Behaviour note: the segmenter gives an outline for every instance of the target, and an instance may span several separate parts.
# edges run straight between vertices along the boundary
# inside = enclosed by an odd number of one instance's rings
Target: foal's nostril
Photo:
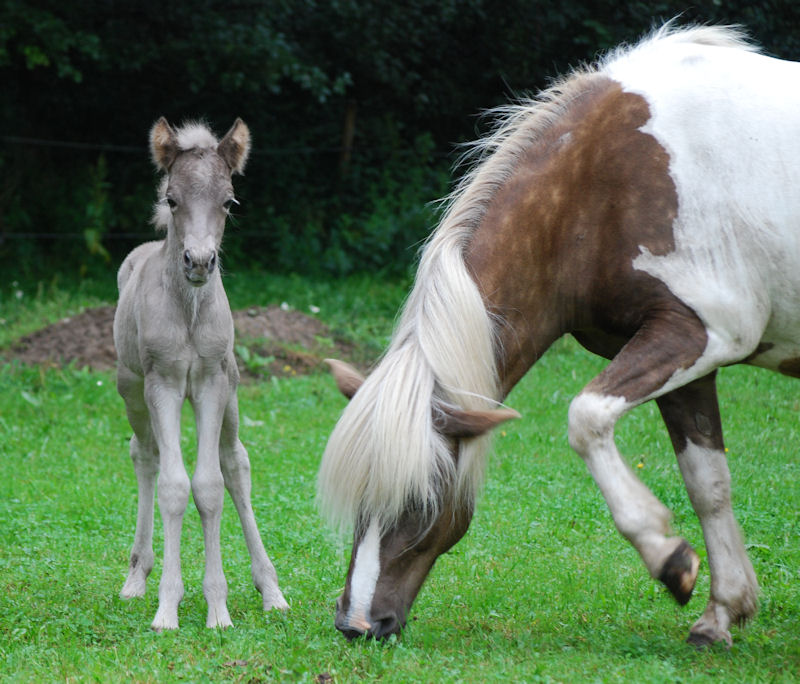
[[[216,265],[217,261],[217,256],[215,251],[211,256],[208,262],[208,266],[207,267],[209,272],[213,271]]]
[[[190,253],[187,249],[183,254],[183,262],[185,267],[188,268],[192,268],[194,264]]]

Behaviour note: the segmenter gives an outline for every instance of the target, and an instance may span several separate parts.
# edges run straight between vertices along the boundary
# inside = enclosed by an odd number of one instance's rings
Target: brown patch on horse
[[[724,449],[721,419],[716,389],[716,371],[710,374],[660,397],[656,400],[671,439],[675,452],[680,453],[685,450],[689,441],[701,447],[720,451]]]
[[[796,378],[800,378],[800,358],[793,358],[782,361],[778,366],[778,371],[782,374]]]
[[[661,281],[632,266],[644,247],[653,255],[666,255],[674,250],[673,223],[678,213],[678,195],[669,171],[669,154],[653,136],[640,130],[651,118],[649,106],[644,97],[623,91],[619,83],[599,74],[583,81],[584,92],[573,98],[565,111],[519,161],[512,177],[495,194],[467,250],[466,260],[490,310],[501,318],[499,370],[507,393],[557,337],[573,331],[583,345],[611,358],[646,324],[655,318],[673,316],[686,323],[684,333],[694,339],[684,365],[691,365],[705,347],[704,328],[694,312],[677,299]]]
[[[741,361],[741,363],[747,364],[751,363],[759,356],[769,351],[775,347],[774,343],[768,342],[760,342],[757,346],[755,350]]]

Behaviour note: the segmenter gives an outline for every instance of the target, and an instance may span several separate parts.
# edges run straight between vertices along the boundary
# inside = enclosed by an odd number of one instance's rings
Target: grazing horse
[[[614,443],[614,426],[625,412],[655,398],[668,430],[691,501],[702,525],[711,576],[710,601],[688,635],[691,643],[731,642],[730,624],[750,619],[757,607],[757,581],[731,508],[731,490],[715,386],[716,368],[740,361],[800,377],[800,90],[800,65],[763,56],[736,29],[719,27],[675,28],[669,24],[632,47],[623,47],[561,80],[533,100],[503,109],[495,132],[477,144],[478,159],[455,192],[421,256],[416,279],[385,355],[366,380],[342,363],[332,363],[338,385],[350,401],[330,437],[319,469],[318,490],[321,509],[334,522],[354,528],[354,543],[344,592],[337,602],[336,625],[348,638],[363,634],[379,638],[402,630],[412,603],[436,558],[461,539],[469,524],[484,469],[488,431],[517,414],[498,404],[554,341],[566,333],[611,363],[570,402],[567,436],[601,490],[619,531],[635,547],[652,577],[661,580],[681,605],[690,599],[700,560],[688,542],[670,533],[670,512],[629,469]]]
[[[114,322],[114,339],[118,357],[118,390],[124,400],[133,435],[129,446],[138,482],[138,514],[128,576],[120,595],[124,598],[142,596],[154,561],[152,545],[155,484],[158,480],[158,503],[164,526],[164,557],[158,609],[152,624],[154,630],[178,629],[177,607],[183,595],[180,559],[181,526],[190,490],[202,521],[206,558],[203,591],[208,604],[207,627],[224,627],[232,625],[226,604],[227,586],[221,563],[220,525],[225,487],[230,493],[239,515],[252,564],[252,579],[262,595],[264,609],[287,607],[259,533],[251,504],[250,463],[238,435],[238,407],[236,393],[239,377],[233,351],[234,332],[232,316],[220,275],[219,250],[229,209],[236,202],[231,181],[232,173],[242,173],[250,149],[250,133],[240,118],[219,142],[204,125],[190,124],[175,130],[161,117],[150,132],[151,154],[157,168],[164,173],[154,214],[154,225],[166,231],[166,239],[142,244],[128,255],[117,274],[120,295]],[[194,407],[199,448],[196,469],[190,484],[180,450],[180,410],[187,396]]]

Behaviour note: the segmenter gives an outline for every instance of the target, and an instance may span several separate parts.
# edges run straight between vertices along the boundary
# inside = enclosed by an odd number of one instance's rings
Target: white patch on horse
[[[670,174],[677,188],[679,212],[674,224],[675,251],[660,257],[643,248],[633,266],[663,281],[672,292],[695,311],[708,329],[708,347],[693,368],[677,372],[664,389],[673,389],[717,366],[739,361],[749,355],[762,339],[800,340],[800,303],[795,295],[800,289],[800,205],[796,189],[796,161],[800,156],[800,92],[785,85],[800,81],[800,64],[782,61],[754,53],[736,40],[720,47],[677,40],[647,42],[605,65],[605,71],[628,91],[645,97],[653,117],[641,130],[654,136],[670,155]],[[790,341],[774,358],[792,357],[799,346]]]
[[[351,601],[346,621],[348,625],[366,632],[371,627],[370,620],[370,610],[380,571],[380,527],[374,520],[369,526],[356,551],[355,564],[351,578],[350,591]]]

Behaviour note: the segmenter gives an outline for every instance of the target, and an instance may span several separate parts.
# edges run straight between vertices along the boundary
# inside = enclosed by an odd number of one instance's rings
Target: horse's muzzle
[[[389,616],[366,623],[358,625],[354,625],[346,621],[346,619],[337,615],[335,622],[336,628],[350,641],[362,636],[371,639],[381,640],[386,639],[393,634],[399,634],[403,628],[403,624],[394,616]]]
[[[199,258],[192,255],[190,251],[186,250],[183,254],[183,267],[185,276],[187,280],[192,286],[199,287],[206,283],[216,267],[217,263],[217,256],[216,251],[212,251],[210,255],[205,255]]]

